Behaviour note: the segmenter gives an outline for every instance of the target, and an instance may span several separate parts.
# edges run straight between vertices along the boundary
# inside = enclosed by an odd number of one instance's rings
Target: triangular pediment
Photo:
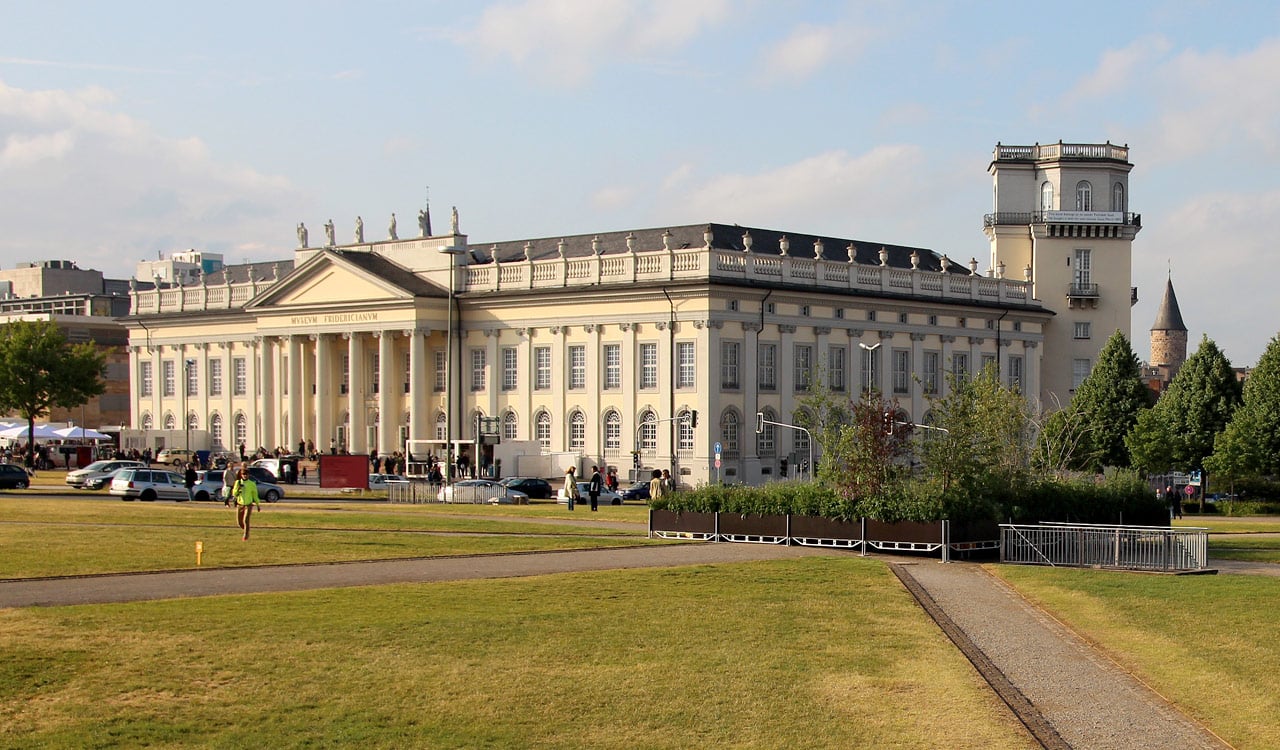
[[[255,309],[289,307],[316,307],[358,301],[366,303],[412,299],[417,296],[437,296],[435,286],[386,259],[368,254],[352,259],[348,254],[325,250],[313,257],[288,276],[259,295],[245,307]]]

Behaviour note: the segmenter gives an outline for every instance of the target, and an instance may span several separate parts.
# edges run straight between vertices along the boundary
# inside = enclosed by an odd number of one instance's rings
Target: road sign
[[[720,467],[721,469],[721,461],[718,457],[715,461],[715,468],[719,469]]]
[[[722,454],[722,444],[718,441],[714,443],[713,452],[717,454]]]
[[[1189,497],[1194,496],[1196,489],[1191,485],[1187,485],[1184,489],[1184,493]]]

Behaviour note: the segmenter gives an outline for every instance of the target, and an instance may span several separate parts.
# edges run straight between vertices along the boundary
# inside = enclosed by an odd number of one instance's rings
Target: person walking
[[[192,495],[193,488],[198,478],[196,469],[193,462],[187,462],[184,474],[184,484],[190,498]]]
[[[576,477],[576,471],[574,467],[570,466],[566,472],[564,483],[564,490],[567,502],[568,510],[573,512],[577,500],[580,499],[580,491],[577,484]]]
[[[598,501],[604,485],[604,480],[599,470],[598,466],[592,465],[592,475],[589,482],[588,491],[591,512],[596,512],[598,509]]]
[[[618,490],[619,482],[616,468],[610,467],[606,473],[605,480],[606,485],[609,490],[616,493]]]
[[[223,482],[222,493],[225,506],[230,507],[233,496],[233,488],[238,476],[238,471],[234,463],[228,462],[223,474]]]
[[[650,499],[658,499],[666,494],[666,487],[662,477],[661,470],[653,469],[649,485]]]
[[[238,526],[243,530],[243,540],[247,541],[250,533],[250,525],[252,512],[256,505],[259,511],[262,507],[259,498],[256,483],[249,474],[247,467],[242,467],[233,489],[233,495],[236,501]]]

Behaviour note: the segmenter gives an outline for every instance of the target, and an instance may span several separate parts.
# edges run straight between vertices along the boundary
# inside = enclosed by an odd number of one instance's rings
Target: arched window
[[[793,451],[797,462],[808,460],[811,446],[810,433],[803,430],[791,430]],[[808,409],[801,408],[792,413],[792,423],[812,430],[815,424],[815,420],[812,413]],[[815,453],[815,461],[817,457]]]
[[[641,413],[639,420],[640,445],[639,448],[643,451],[656,451],[657,447],[657,428],[656,415],[651,411],[647,410]]]
[[[736,411],[729,409],[722,414],[720,422],[721,440],[723,453],[726,458],[737,459],[740,453],[740,418]]]
[[[171,413],[166,413],[164,419],[164,430],[176,430],[176,417]]]
[[[447,417],[443,412],[437,413],[435,429],[435,439],[439,441],[443,441],[447,439]]]
[[[1091,183],[1087,181],[1080,181],[1076,187],[1076,211],[1092,211],[1092,190]]]
[[[146,430],[152,430],[154,427],[154,420],[151,414],[147,413],[144,413],[141,418],[141,429]]]
[[[1050,211],[1054,210],[1054,191],[1053,184],[1048,181],[1044,181],[1041,187],[1041,194],[1040,209],[1043,211]]]
[[[194,411],[190,411],[187,415],[187,422],[186,427],[190,430],[195,430],[199,429],[199,419],[197,413]]]
[[[762,413],[766,421],[761,432],[756,435],[756,443],[757,455],[760,457],[772,457],[776,455],[776,426],[768,422],[777,421],[776,415],[771,408],[764,408]]]
[[[620,414],[615,411],[611,410],[605,415],[604,426],[604,438],[606,450],[621,450],[622,446],[622,420]]]
[[[552,422],[550,414],[545,411],[540,411],[535,418],[535,436],[540,445],[544,449],[549,449],[551,446],[551,432]]]
[[[220,414],[215,412],[210,419],[210,430],[211,434],[212,448],[216,450],[226,450],[226,446],[224,442],[224,428],[223,419]]]
[[[678,434],[677,435],[678,442],[677,447],[678,452],[685,453],[692,453],[694,449],[694,429],[690,420],[690,411],[684,410],[678,414],[677,425]]]
[[[1112,198],[1112,211],[1119,212],[1126,212],[1125,194],[1125,189],[1122,183],[1118,182],[1113,185]]]
[[[582,412],[576,410],[570,415],[569,426],[569,450],[581,450],[585,449],[586,418]]]
[[[503,439],[509,441],[513,441],[517,439],[518,433],[518,418],[514,411],[508,410],[503,417]]]
[[[239,445],[247,442],[248,422],[246,415],[242,412],[236,414],[234,424],[234,436],[235,444]]]

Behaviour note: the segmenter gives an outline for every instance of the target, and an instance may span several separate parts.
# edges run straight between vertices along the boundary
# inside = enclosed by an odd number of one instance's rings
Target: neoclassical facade
[[[784,458],[797,467],[811,450],[805,433],[771,424],[757,434],[756,416],[791,425],[811,380],[822,377],[833,392],[854,398],[871,385],[895,399],[910,420],[927,420],[928,396],[945,391],[947,371],[973,372],[995,361],[1006,379],[1034,395],[1040,391],[1045,329],[1053,314],[1033,298],[1029,281],[1004,278],[1001,270],[958,264],[927,250],[715,223],[477,245],[454,234],[295,249],[293,262],[239,276],[236,266],[186,286],[134,292],[129,326],[134,427],[206,430],[217,448],[295,446],[302,440],[355,452],[485,450],[476,433],[476,417],[488,418],[503,442],[582,463],[616,466],[625,475],[638,449],[643,468],[670,468],[688,484],[722,479],[755,483],[777,476]]]

